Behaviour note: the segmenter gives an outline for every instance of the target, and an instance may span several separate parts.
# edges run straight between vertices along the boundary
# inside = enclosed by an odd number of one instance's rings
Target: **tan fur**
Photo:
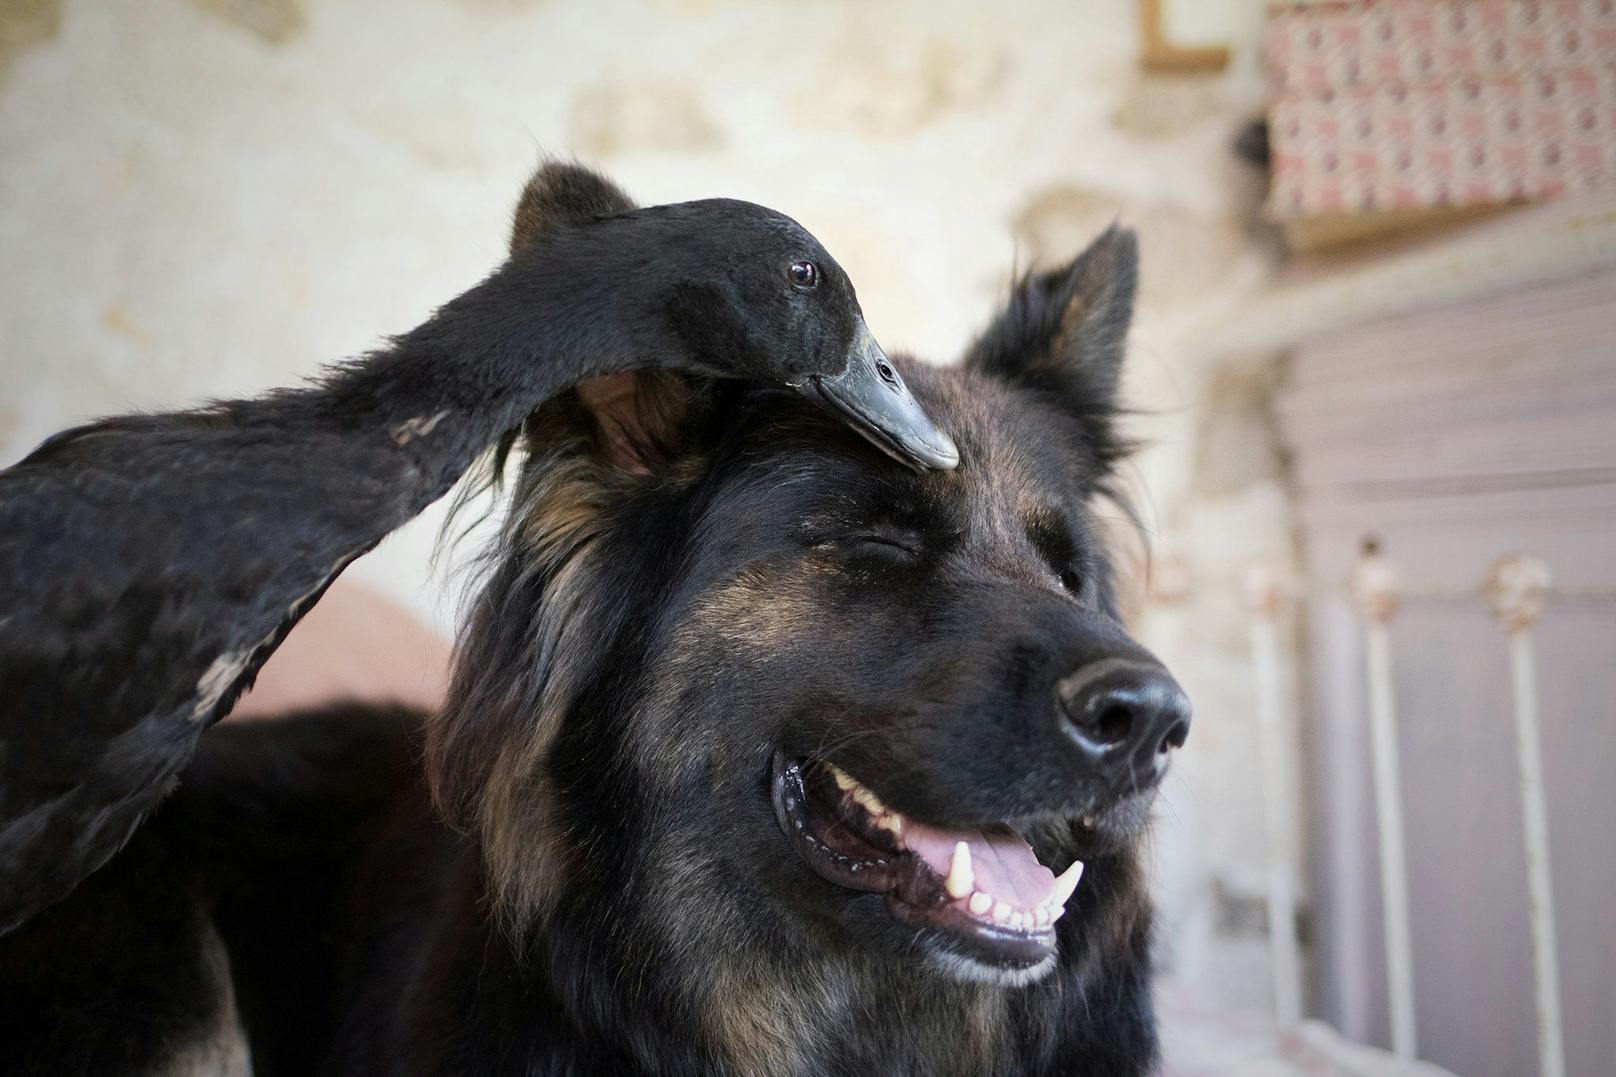
[[[735,960],[720,964],[722,972],[705,983],[699,1011],[706,1017],[706,1034],[719,1057],[726,1059],[736,1073],[769,1077],[794,1077],[805,1074],[806,1049],[827,1035],[847,1007],[837,1003],[849,993],[834,978],[798,977],[792,983],[776,970]]]
[[[1002,994],[965,985],[938,983],[928,978],[916,984],[868,981],[872,970],[859,964],[816,963],[809,967],[785,968],[751,958],[714,938],[690,967],[707,969],[709,977],[699,985],[698,1010],[705,1018],[704,1032],[715,1052],[738,1074],[759,1077],[811,1077],[807,1062],[862,1023],[879,1017],[862,1011],[858,999],[881,998],[883,1007],[910,1015],[904,1032],[916,1045],[912,1057],[948,1058],[951,1064],[933,1071],[928,1077],[974,1077],[991,1071],[1004,1050],[1008,1014]]]
[[[550,660],[539,710],[528,727],[510,731],[498,747],[475,799],[474,824],[481,836],[498,916],[514,931],[523,931],[548,913],[558,888],[565,885],[564,840],[554,826],[553,796],[543,770],[565,710],[577,687],[578,668],[585,657],[564,645],[564,638],[596,582],[594,548],[604,529],[608,508],[646,480],[642,468],[620,457],[622,431],[603,431],[604,422],[628,421],[619,408],[613,420],[592,411],[568,414],[559,404],[541,414],[539,425],[561,431],[533,450],[542,457],[525,470],[507,527],[507,542],[520,548],[530,571],[552,573],[534,630]],[[638,376],[635,386],[607,387],[605,399],[594,401],[610,408],[622,404],[622,392],[633,393],[632,409],[645,423],[673,422],[683,412],[683,385],[663,375]],[[428,762],[444,763],[444,737],[428,735]],[[668,483],[684,473],[693,481],[700,469],[678,468],[654,481]],[[476,676],[476,670],[461,670],[459,675]]]
[[[521,528],[523,540],[539,562],[562,564],[550,586],[537,629],[557,658],[549,677],[543,705],[527,735],[513,738],[503,745],[490,772],[476,813],[498,908],[513,927],[528,924],[548,910],[560,878],[560,837],[551,825],[552,795],[542,770],[562,718],[561,709],[572,694],[573,668],[560,641],[587,587],[591,586],[590,548],[599,535],[606,502],[599,464],[582,455],[543,470]]]
[[[821,617],[812,588],[818,573],[810,561],[793,567],[792,573],[767,574],[756,572],[742,573],[704,598],[694,616],[681,634],[702,639],[719,638],[743,647],[761,650],[775,650],[789,642]]]
[[[610,470],[587,451],[587,437],[577,430],[552,442],[543,464],[529,469],[516,493],[515,507],[506,525],[505,543],[525,548],[532,571],[554,573],[535,629],[545,652],[553,656],[541,707],[527,728],[503,731],[475,789],[466,789],[453,766],[465,763],[450,720],[438,719],[428,726],[426,744],[427,769],[436,801],[446,818],[461,818],[469,806],[472,823],[481,835],[498,914],[513,929],[530,924],[548,908],[558,880],[550,794],[543,776],[543,765],[561,718],[560,708],[569,696],[574,674],[561,640],[590,583],[590,552],[603,527]],[[478,677],[480,671],[457,666],[456,679]]]
[[[506,743],[492,769],[477,809],[477,820],[497,914],[507,928],[518,934],[550,912],[560,888],[565,885],[563,836],[553,824],[555,800],[544,774],[544,764],[561,720],[553,705],[538,716],[532,737]]]

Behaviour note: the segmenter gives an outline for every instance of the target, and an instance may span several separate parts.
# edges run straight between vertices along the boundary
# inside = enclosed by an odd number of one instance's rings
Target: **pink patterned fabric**
[[[1272,7],[1265,45],[1273,95],[1269,118],[1274,174],[1268,211],[1279,220],[1377,211],[1486,205],[1584,190],[1616,180],[1616,0],[1362,0],[1349,3]]]

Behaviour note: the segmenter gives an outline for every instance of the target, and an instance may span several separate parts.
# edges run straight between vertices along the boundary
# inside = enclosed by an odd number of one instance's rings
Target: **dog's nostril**
[[[1183,747],[1187,740],[1189,725],[1188,721],[1180,720],[1174,723],[1163,736],[1158,746],[1157,751],[1159,755],[1166,755],[1172,750]]]
[[[1113,701],[1102,707],[1092,725],[1094,738],[1104,744],[1115,744],[1124,741],[1129,735],[1133,726],[1134,717],[1132,708],[1124,703]]]

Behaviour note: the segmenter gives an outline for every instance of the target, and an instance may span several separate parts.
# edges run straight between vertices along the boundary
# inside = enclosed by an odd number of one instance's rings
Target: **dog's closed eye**
[[[1029,538],[1049,567],[1062,589],[1081,601],[1090,597],[1090,587],[1093,581],[1092,566],[1079,548],[1070,525],[1061,513],[1047,506],[1036,506],[1025,513],[1024,523]]]
[[[896,529],[879,529],[849,534],[840,540],[839,545],[855,554],[885,557],[918,558],[924,553],[924,545],[917,533]]]

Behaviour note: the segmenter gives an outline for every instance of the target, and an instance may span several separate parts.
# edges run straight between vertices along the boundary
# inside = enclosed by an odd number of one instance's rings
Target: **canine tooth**
[[[1055,881],[1053,891],[1048,901],[1052,906],[1063,908],[1066,902],[1074,893],[1083,873],[1084,865],[1082,861],[1074,861]]]
[[[968,905],[970,912],[979,916],[987,914],[994,904],[991,895],[981,891],[977,891],[971,895]]]
[[[1050,914],[1050,919],[1051,923],[1059,920],[1067,911],[1064,905],[1054,907]]]
[[[974,888],[974,876],[969,845],[967,841],[958,841],[955,846],[949,870],[945,882],[945,889],[951,897],[957,899],[964,898],[971,894]]]
[[[1006,921],[1010,918],[1011,912],[1011,906],[1007,903],[1001,901],[996,903],[992,909],[992,918],[996,921],[1001,923]]]

